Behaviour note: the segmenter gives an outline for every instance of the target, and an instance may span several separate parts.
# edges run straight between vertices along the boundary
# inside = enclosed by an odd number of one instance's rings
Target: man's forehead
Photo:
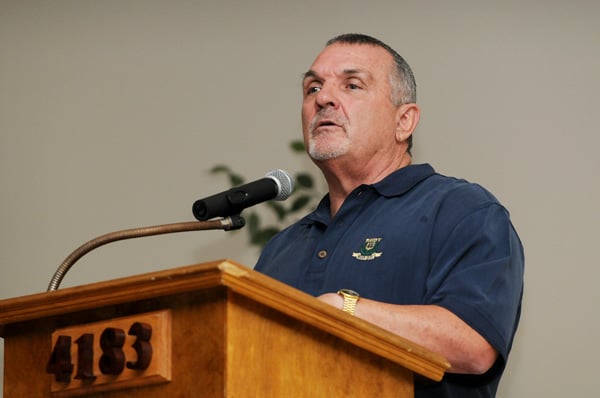
[[[309,70],[304,76],[305,78],[318,76],[325,73],[332,73],[345,75],[354,74],[370,74],[377,73],[378,70],[387,71],[393,60],[390,54],[384,49],[377,46],[362,44],[335,43],[326,47],[316,58],[312,64]]]

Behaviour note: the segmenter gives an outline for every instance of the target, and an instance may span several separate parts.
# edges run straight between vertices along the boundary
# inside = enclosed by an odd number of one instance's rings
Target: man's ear
[[[420,109],[417,104],[413,103],[409,103],[400,105],[397,109],[396,118],[396,138],[398,142],[405,141],[413,132],[417,126],[420,119]]]

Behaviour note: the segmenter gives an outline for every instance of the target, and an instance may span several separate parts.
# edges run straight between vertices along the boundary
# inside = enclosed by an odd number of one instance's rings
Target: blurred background
[[[422,118],[414,139],[414,163],[430,162],[440,172],[483,184],[508,207],[526,250],[526,289],[521,323],[498,397],[586,397],[595,395],[600,322],[597,306],[600,301],[597,245],[600,201],[597,110],[600,87],[600,3],[586,0],[558,1],[506,0],[502,2],[456,1],[306,1],[77,0],[0,0],[0,299],[42,292],[64,258],[82,243],[104,233],[135,227],[192,220],[192,202],[230,187],[226,178],[208,172],[215,164],[227,164],[251,181],[276,168],[320,174],[307,158],[289,151],[289,142],[300,137],[301,76],[328,39],[340,33],[359,32],[376,36],[396,49],[411,63],[417,79]],[[228,257],[252,268],[259,252],[243,231],[191,232],[115,243],[88,254],[68,273],[62,288]]]

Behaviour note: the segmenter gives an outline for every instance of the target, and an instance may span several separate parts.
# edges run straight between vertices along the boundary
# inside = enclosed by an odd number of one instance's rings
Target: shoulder
[[[485,206],[491,204],[500,204],[495,196],[481,185],[459,178],[444,175],[438,172],[429,164],[417,164],[401,168],[373,186],[381,195],[388,198],[401,197],[408,198],[412,201],[438,204],[442,202],[453,206],[455,205],[471,207]]]
[[[422,182],[422,192],[423,196],[430,196],[429,199],[437,199],[442,207],[450,207],[457,211],[464,209],[465,211],[476,210],[493,205],[502,206],[498,199],[487,189],[481,185],[477,183],[470,182],[464,179],[446,176],[438,173],[435,173]]]
[[[420,187],[419,200],[427,204],[434,229],[434,235],[444,240],[457,232],[456,228],[460,225],[473,233],[485,227],[497,228],[501,225],[503,230],[510,225],[510,216],[508,211],[491,192],[480,184],[470,182],[466,180],[442,175],[436,173],[423,182]]]

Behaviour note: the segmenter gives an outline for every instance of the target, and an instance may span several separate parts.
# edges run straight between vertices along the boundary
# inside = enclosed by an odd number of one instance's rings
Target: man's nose
[[[316,103],[319,108],[324,108],[328,107],[337,108],[339,105],[339,101],[337,96],[333,89],[329,86],[323,85],[316,95]]]

